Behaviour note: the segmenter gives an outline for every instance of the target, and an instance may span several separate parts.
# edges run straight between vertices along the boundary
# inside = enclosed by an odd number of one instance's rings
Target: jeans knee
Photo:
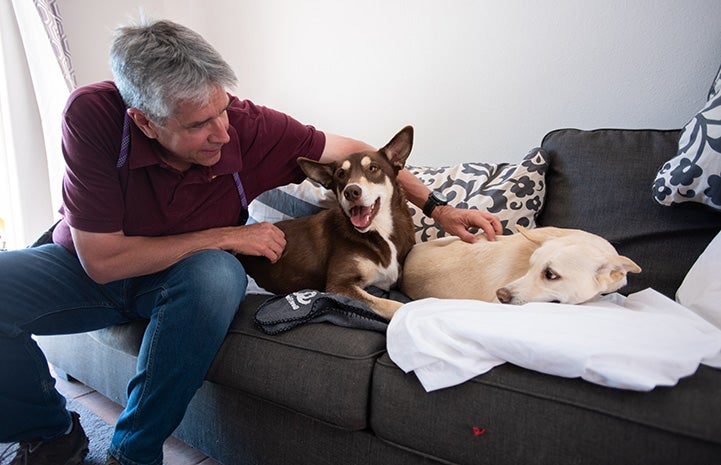
[[[197,306],[207,312],[235,312],[237,307],[244,298],[248,282],[248,278],[243,267],[235,256],[227,252],[215,250],[210,250],[197,253],[180,262],[182,268],[177,285],[185,288],[187,292],[183,293]]]
[[[194,278],[194,282],[201,286],[208,287],[211,291],[216,287],[218,291],[225,292],[231,292],[235,290],[245,292],[247,285],[248,278],[242,265],[238,259],[229,252],[214,250],[197,252],[186,260],[193,262],[192,266]]]

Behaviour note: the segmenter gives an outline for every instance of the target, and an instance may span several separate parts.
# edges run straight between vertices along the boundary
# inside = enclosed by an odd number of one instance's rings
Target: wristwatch
[[[427,217],[431,217],[433,210],[438,206],[443,206],[448,204],[448,200],[444,194],[439,191],[433,190],[435,191],[431,191],[422,211]]]

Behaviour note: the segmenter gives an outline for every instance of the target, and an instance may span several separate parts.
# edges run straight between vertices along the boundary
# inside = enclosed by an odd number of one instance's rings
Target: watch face
[[[433,190],[432,195],[437,202],[437,203],[442,204],[447,204],[448,201],[446,196],[442,193],[438,191],[434,191]]]

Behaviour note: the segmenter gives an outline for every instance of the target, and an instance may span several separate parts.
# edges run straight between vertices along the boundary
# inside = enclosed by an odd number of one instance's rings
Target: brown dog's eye
[[[547,267],[544,271],[544,276],[546,280],[553,281],[557,280],[561,277],[554,272],[554,271]]]
[[[369,165],[368,169],[370,173],[375,173],[380,168],[376,165],[374,164],[370,164],[372,165]]]
[[[346,171],[343,169],[338,169],[336,173],[336,176],[340,179],[344,179],[346,176]]]

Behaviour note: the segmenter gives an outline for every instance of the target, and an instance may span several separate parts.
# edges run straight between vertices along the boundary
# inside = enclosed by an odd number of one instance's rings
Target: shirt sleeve
[[[69,100],[63,115],[62,128],[62,149],[66,164],[66,170],[63,182],[63,207],[62,212],[67,222],[76,229],[92,232],[114,232],[122,229],[124,205],[122,192],[118,171],[115,167],[119,154],[124,114],[124,105],[116,100],[120,97],[107,92],[85,92],[81,91],[76,92]]]

